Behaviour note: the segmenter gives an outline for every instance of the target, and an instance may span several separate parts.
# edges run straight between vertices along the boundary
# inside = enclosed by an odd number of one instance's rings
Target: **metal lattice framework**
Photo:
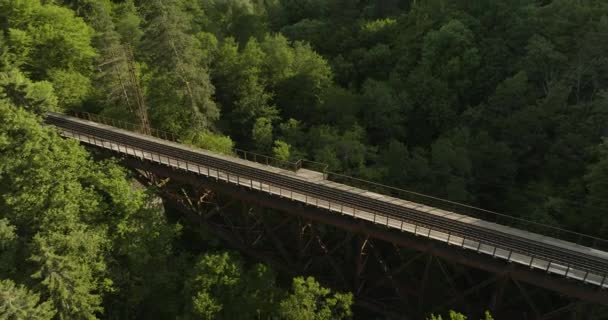
[[[271,195],[240,190],[221,180],[198,180],[182,171],[165,168],[152,163],[145,163],[126,157],[123,164],[134,169],[142,183],[155,186],[156,182],[150,177],[170,177],[158,189],[170,209],[181,212],[192,228],[202,227],[210,231],[229,246],[258,261],[262,261],[290,276],[313,275],[323,283],[337,290],[354,292],[356,304],[365,319],[365,311],[382,314],[391,319],[423,319],[430,312],[442,313],[454,308],[467,314],[477,316],[489,309],[497,319],[590,319],[606,319],[608,310],[600,305],[586,302],[584,297],[575,298],[553,291],[557,286],[568,285],[567,291],[578,287],[571,283],[559,283],[562,279],[521,268],[515,264],[505,265],[482,256],[454,252],[453,248],[423,238],[399,235],[387,236],[388,230],[384,227],[354,221],[344,216],[328,220],[325,210],[311,206],[296,206],[287,198],[277,199]],[[543,289],[542,284],[553,283],[552,287]]]
[[[447,303],[446,307],[462,304],[464,309],[471,293],[493,298],[488,305],[496,308],[502,304],[502,297],[511,295],[514,290],[530,307],[532,319],[540,319],[544,313],[534,303],[535,292],[526,289],[525,283],[590,303],[608,305],[608,296],[601,288],[605,286],[608,261],[561,246],[505,234],[499,230],[483,228],[475,221],[467,223],[446,219],[428,212],[421,212],[422,204],[405,211],[393,200],[382,197],[380,193],[370,197],[365,191],[335,184],[335,180],[354,179],[324,171],[320,183],[311,183],[233,159],[122,131],[57,115],[50,115],[46,121],[60,128],[65,136],[120,154],[130,168],[139,168],[195,186],[205,181],[210,189],[253,203],[297,215],[307,221],[315,221],[314,225],[332,226],[345,233],[338,245],[320,237],[320,233],[305,243],[316,244],[317,257],[307,264],[289,255],[295,252],[302,252],[302,248],[281,246],[295,231],[277,234],[271,223],[265,222],[236,228],[234,221],[219,223],[212,219],[225,219],[226,215],[216,214],[203,222],[234,247],[276,266],[311,266],[297,272],[314,274],[322,280],[329,269],[335,272],[326,282],[337,279],[331,286],[354,291],[358,304],[390,315],[393,305],[403,306],[411,313],[414,308],[420,312],[438,303],[424,294],[432,290],[434,298]],[[270,240],[264,241],[272,250],[254,250],[246,244],[244,230],[254,230],[258,230]],[[603,248],[603,240],[565,231],[548,226],[541,226],[551,232],[575,237],[583,243]],[[172,202],[185,213],[201,218],[201,211],[190,202],[174,198]],[[451,297],[434,294],[442,289],[428,287],[431,274],[442,275],[444,291],[453,293]],[[452,265],[471,267],[493,275],[482,281]],[[429,255],[426,262],[400,255],[398,248],[406,248]],[[551,308],[550,312],[579,312],[580,302],[568,300],[566,305]],[[360,243],[359,253],[348,258],[337,258],[352,241]],[[278,167],[298,172],[305,161],[279,164]],[[274,164],[272,158],[245,153],[245,158],[253,156],[257,163]],[[410,195],[461,207],[462,205],[405,191]],[[352,264],[356,266],[354,275],[340,275],[340,271]],[[416,274],[419,281],[409,282],[402,277],[406,271]],[[388,291],[394,291],[394,298],[378,301],[379,294]],[[556,276],[555,266],[563,267],[562,277]],[[282,224],[289,225],[294,223],[289,215]],[[492,294],[479,293],[496,286]],[[371,189],[377,191],[387,186],[375,185]],[[372,290],[361,285],[372,282]],[[169,200],[174,192],[167,192],[165,198]],[[547,319],[559,319],[549,313]],[[329,265],[316,266],[323,260]],[[585,285],[593,280],[597,286]],[[369,268],[370,257],[375,267]],[[369,269],[373,276],[364,275]],[[404,192],[393,188],[391,192]],[[521,257],[528,258],[522,264]],[[472,210],[482,210],[466,206]]]

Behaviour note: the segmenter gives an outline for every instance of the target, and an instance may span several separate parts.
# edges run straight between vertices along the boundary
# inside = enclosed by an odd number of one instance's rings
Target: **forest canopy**
[[[601,0],[414,1],[300,0],[0,0],[0,317],[10,319],[178,318],[237,319],[243,314],[286,319],[344,319],[352,317],[353,295],[326,289],[311,277],[298,277],[283,284],[271,268],[211,244],[203,250],[192,250],[183,234],[189,227],[171,220],[152,191],[135,185],[129,172],[112,160],[97,161],[75,142],[64,140],[41,122],[46,111],[87,111],[177,133],[179,141],[230,155],[236,146],[290,161],[304,158],[328,164],[331,170],[597,236],[606,235],[608,225],[608,2]]]

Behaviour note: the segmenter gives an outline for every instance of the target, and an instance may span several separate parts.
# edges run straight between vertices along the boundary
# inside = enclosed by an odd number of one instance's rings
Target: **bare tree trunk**
[[[122,94],[124,99],[127,106],[130,111],[134,111],[133,110],[130,99],[128,94],[128,90],[124,80],[123,81],[122,73],[120,69],[117,64],[118,63],[113,63],[113,68],[119,81],[122,90]],[[122,60],[120,59],[116,59],[116,56],[114,50],[111,50],[111,55],[113,59],[114,62]]]
[[[168,39],[175,57],[177,61],[176,66],[178,70],[177,75],[183,82],[185,84],[187,93],[190,99],[192,110],[195,115],[199,115],[199,111],[194,98],[194,94],[191,85],[186,76],[186,73],[183,67],[182,61],[177,49],[174,41],[170,38]],[[164,4],[162,0],[158,0],[161,6],[162,18],[164,23],[167,24],[167,19],[166,12],[164,9]]]
[[[130,79],[134,93],[136,104],[136,108],[135,112],[140,122],[143,133],[147,134],[151,134],[151,132],[149,120],[147,107],[145,102],[145,98],[142,91],[135,67],[135,63],[133,54],[132,49],[129,45],[124,45],[124,49],[125,53],[127,66],[129,71]]]

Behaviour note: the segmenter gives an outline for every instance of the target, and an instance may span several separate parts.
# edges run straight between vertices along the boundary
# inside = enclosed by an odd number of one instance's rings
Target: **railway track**
[[[563,265],[572,270],[578,270],[604,276],[608,274],[608,260],[543,242],[535,241],[522,237],[488,228],[431,214],[346,191],[280,174],[220,158],[211,156],[184,148],[177,147],[172,143],[159,140],[144,139],[130,132],[96,125],[88,125],[81,120],[73,120],[63,115],[50,113],[47,117],[46,122],[57,127],[73,131],[105,140],[119,143],[150,152],[168,156],[200,165],[219,169],[244,178],[264,182],[288,190],[341,205],[347,206],[358,210],[377,213],[391,218],[474,241],[555,264]]]

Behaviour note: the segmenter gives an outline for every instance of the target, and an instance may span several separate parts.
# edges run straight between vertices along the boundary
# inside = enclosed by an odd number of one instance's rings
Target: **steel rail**
[[[553,226],[489,210],[484,209],[461,203],[439,198],[432,196],[398,188],[334,172],[326,172],[327,178],[332,181],[352,186],[417,203],[481,219],[485,221],[491,222],[562,240],[588,246],[598,249],[596,246],[602,245],[602,249],[608,250],[608,240]]]
[[[394,218],[430,229],[454,235],[466,239],[493,246],[510,252],[514,252],[548,262],[557,263],[582,271],[594,273],[601,276],[608,273],[608,260],[544,243],[485,228],[411,209],[377,200],[354,193],[324,186],[230,161],[209,156],[190,150],[181,148],[165,143],[152,141],[136,137],[131,132],[119,133],[114,130],[88,125],[54,116],[49,116],[49,123],[59,127],[92,135],[110,141],[114,141],[137,148],[173,157],[178,157],[184,160],[204,166],[218,168],[236,175],[267,182],[277,186],[326,201],[344,205],[361,210]]]
[[[244,155],[245,160],[247,160],[291,170],[297,171],[302,168],[315,170],[322,172],[324,179],[357,187],[361,189],[371,191],[448,211],[460,213],[487,221],[547,236],[590,247],[604,251],[608,250],[608,240],[564,229],[556,226],[544,224],[461,203],[439,198],[409,190],[401,189],[362,179],[328,171],[327,164],[301,159],[294,163],[260,154],[252,153],[244,150],[234,149],[238,156]],[[140,133],[144,131],[141,125],[86,112],[69,111],[79,118],[96,122]],[[151,129],[150,134],[161,139],[177,142],[176,135],[170,132]],[[247,154],[253,155],[253,159],[248,159]]]
[[[482,241],[488,244],[499,247],[508,251],[513,251],[514,248],[519,247],[523,249],[516,251],[530,256],[530,250],[525,249],[531,247],[527,243],[523,247],[517,246],[513,243],[509,245],[505,245],[505,242],[513,242],[513,235],[509,235],[502,241],[496,241],[502,239],[496,239],[497,234],[495,233],[493,238],[488,238],[474,231],[477,230],[469,230],[458,228],[458,224],[446,226],[441,223],[441,221],[430,221],[426,219],[429,214],[423,214],[421,218],[419,213],[415,211],[407,210],[411,213],[418,214],[418,217],[408,217],[403,215],[403,212],[395,212],[385,207],[382,208],[385,203],[382,202],[374,208],[371,208],[364,203],[360,203],[360,199],[351,199],[345,202],[349,205],[368,211],[377,212],[377,208],[380,208],[390,212],[393,216],[397,216],[400,218],[405,218],[409,221],[425,226],[429,226],[433,229],[439,231],[445,230],[453,234],[464,236],[466,238],[480,242]],[[224,170],[228,170],[234,174],[238,174],[259,180],[262,179],[276,185],[281,185],[284,187],[293,187],[293,183],[289,184],[283,184],[282,181],[276,179],[277,177],[268,176],[268,172],[263,170],[253,174],[246,169],[252,169],[246,166],[245,167],[243,172],[243,168],[236,167],[230,161],[222,160],[218,161],[212,157],[211,162],[207,159],[194,158],[185,151],[179,148],[169,155],[180,157],[185,160],[196,162],[206,166],[220,167]],[[328,188],[320,194],[319,193],[304,187],[309,195],[329,201],[338,202],[335,197],[325,196],[329,194],[336,194],[336,190],[332,188]],[[136,142],[130,141],[130,145],[137,147],[143,146],[140,141]],[[112,137],[109,139],[114,139],[115,141],[128,142],[120,137]],[[538,250],[534,252],[534,256],[539,258],[545,256],[545,254],[539,254]],[[164,153],[161,150],[154,148],[147,148],[150,149],[154,149],[154,152]],[[588,257],[574,252],[576,254],[581,258]],[[592,272],[595,268],[591,266],[588,266]],[[370,198],[365,198],[364,201],[369,202]],[[560,255],[564,253],[562,248]],[[296,183],[301,181],[296,179]],[[448,221],[454,223],[452,219]],[[284,178],[282,175],[278,178]],[[403,207],[398,207],[399,209],[403,209]],[[301,185],[299,189],[303,189]],[[342,198],[344,198],[344,194],[342,194]],[[557,259],[553,259],[553,261],[557,261]],[[318,188],[318,185],[313,186]],[[471,226],[467,224],[466,227]],[[456,230],[457,228],[462,230]]]

